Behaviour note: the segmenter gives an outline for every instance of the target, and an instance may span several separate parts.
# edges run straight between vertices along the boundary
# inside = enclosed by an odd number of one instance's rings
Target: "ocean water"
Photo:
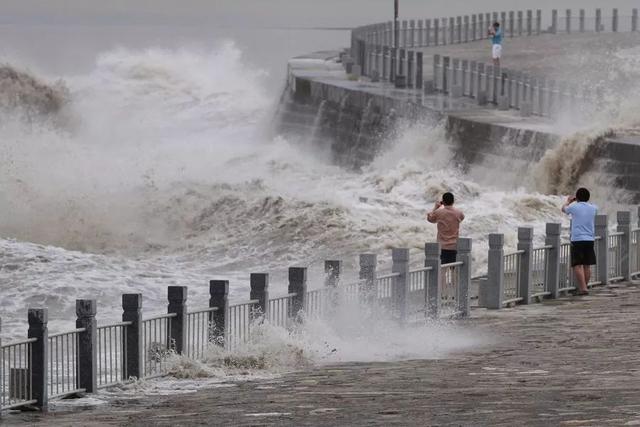
[[[322,260],[341,258],[353,269],[359,252],[387,253],[391,247],[410,247],[417,264],[423,242],[435,240],[435,230],[423,217],[443,191],[453,190],[466,217],[461,234],[474,239],[475,273],[482,273],[488,232],[505,232],[508,246],[514,247],[516,227],[531,224],[541,237],[545,222],[565,221],[558,210],[566,194],[544,188],[486,185],[463,174],[452,159],[441,124],[426,120],[400,129],[390,149],[359,173],[331,165],[322,153],[273,133],[274,114],[284,86],[286,58],[314,50],[344,46],[349,39],[346,31],[299,30],[293,38],[291,30],[267,29],[169,30],[157,27],[118,30],[101,27],[71,29],[53,25],[25,27],[15,23],[2,26],[4,75],[0,88],[0,314],[4,341],[25,337],[27,307],[49,307],[51,332],[73,327],[75,298],[97,298],[99,324],[120,319],[120,294],[142,291],[147,315],[166,311],[166,286],[187,284],[192,309],[206,306],[209,278],[229,278],[233,300],[247,299],[249,272],[271,272],[273,294],[286,293],[286,268],[295,265],[310,266],[311,287],[322,285]],[[402,335],[392,353],[386,348],[370,350],[379,335],[356,330],[350,335],[334,337],[340,361],[433,357],[480,343],[466,332],[431,327]],[[311,328],[300,341],[307,350],[332,336],[325,324]],[[49,34],[41,45],[26,47],[37,35]],[[552,152],[541,169],[558,167]],[[282,49],[265,50],[266,40],[271,47],[282,41]],[[605,130],[605,124],[588,133],[593,136]],[[384,255],[379,268],[388,268]],[[267,334],[267,342],[281,342]],[[572,130],[566,140],[576,139]],[[605,190],[595,196],[605,199]]]

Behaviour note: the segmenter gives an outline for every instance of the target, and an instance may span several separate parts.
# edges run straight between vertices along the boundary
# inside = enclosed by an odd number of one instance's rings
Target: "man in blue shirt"
[[[588,285],[591,275],[591,270],[590,266],[596,264],[596,258],[594,246],[595,236],[595,218],[597,211],[597,207],[589,202],[590,196],[590,192],[585,188],[578,189],[575,197],[569,197],[563,206],[562,211],[571,216],[571,264],[575,274],[578,283],[577,295],[588,295]]]
[[[490,28],[488,33],[491,37],[492,45],[492,53],[493,63],[495,67],[500,67],[500,60],[502,52],[502,47],[503,33],[499,22],[495,22],[491,28]]]

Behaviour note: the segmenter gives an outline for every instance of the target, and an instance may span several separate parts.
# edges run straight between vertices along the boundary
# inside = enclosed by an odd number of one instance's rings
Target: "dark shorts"
[[[457,254],[457,250],[450,250],[442,249],[441,252],[441,264],[448,264],[456,262]]]
[[[596,265],[596,256],[594,248],[594,241],[578,241],[576,242],[571,242],[571,263],[572,267],[580,265]]]

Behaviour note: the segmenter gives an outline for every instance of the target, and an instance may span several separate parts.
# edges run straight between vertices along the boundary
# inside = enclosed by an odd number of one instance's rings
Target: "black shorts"
[[[577,241],[575,242],[571,242],[571,263],[572,267],[580,265],[596,265],[596,256],[594,248],[594,241]]]
[[[456,262],[457,254],[457,250],[450,250],[442,249],[441,252],[441,264],[448,264]]]

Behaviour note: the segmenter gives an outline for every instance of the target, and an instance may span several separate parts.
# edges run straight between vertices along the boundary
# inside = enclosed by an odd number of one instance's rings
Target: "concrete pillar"
[[[477,94],[476,98],[479,105],[486,105],[488,100],[487,97],[486,78],[485,63],[477,63],[477,79],[476,90]],[[485,83],[483,86],[483,78],[485,78]]]
[[[579,30],[582,34],[583,33],[585,32],[585,11],[584,9],[580,9],[579,14]]]
[[[596,10],[595,29],[596,32],[600,32],[601,31],[602,23],[602,12],[600,8],[599,8],[597,9]]]
[[[85,389],[87,393],[93,393],[97,391],[97,359],[98,355],[97,340],[97,319],[96,321],[97,305],[96,300],[86,300],[78,299],[76,302],[76,313],[77,317],[76,324],[76,329],[84,328],[86,331],[78,333],[78,340],[76,349],[77,353],[76,358],[78,365],[78,387]]]
[[[451,58],[445,55],[442,59],[442,89],[443,93],[449,93],[451,84],[452,83],[450,73],[451,62]]]
[[[621,275],[623,276],[623,280],[631,280],[631,248],[632,244],[631,221],[631,211],[617,211],[617,231],[624,233],[620,238],[620,253]]]
[[[402,21],[402,26],[401,45],[399,46],[403,47],[407,47],[407,42],[408,42],[407,38],[408,34],[408,22],[405,20]]]
[[[571,9],[566,9],[566,14],[565,18],[566,22],[566,32],[570,34],[571,32],[571,21],[572,13]]]
[[[459,238],[457,246],[457,260],[464,263],[460,266],[459,287],[459,297],[457,310],[464,319],[470,315],[470,287],[472,271],[472,239],[466,238]]]
[[[477,19],[477,15],[473,14],[471,17],[471,40],[475,42],[478,38],[477,37],[478,31],[477,33],[478,24]]]
[[[415,55],[414,51],[410,50],[408,51],[407,52],[407,86],[408,88],[412,88],[414,87],[415,75]]]
[[[470,29],[470,18],[467,14],[465,17],[464,15],[464,42],[467,43],[468,43],[470,39],[469,35]]]
[[[186,286],[168,286],[168,303],[167,313],[174,313],[177,315],[171,319],[170,326],[167,332],[167,341],[169,348],[174,350],[178,354],[183,354],[187,347],[187,300],[188,290]]]
[[[546,230],[545,245],[553,247],[547,252],[548,259],[546,264],[545,281],[547,288],[551,294],[550,297],[554,299],[558,298],[559,294],[560,270],[561,240],[561,224],[557,223],[546,223]]]
[[[498,22],[499,18],[499,16],[498,12],[492,12],[492,24],[496,22]]]
[[[431,44],[432,39],[431,36],[431,21],[432,20],[429,19],[425,20],[425,46],[429,47]]]
[[[489,103],[495,103],[495,78],[494,80],[495,67],[492,65],[486,65],[485,69],[486,71],[486,83],[487,99]]]
[[[268,315],[269,287],[269,273],[250,273],[250,299],[259,301],[253,306],[252,317],[255,319],[263,316],[266,318]]]
[[[476,94],[477,74],[477,62],[475,61],[471,61],[470,63],[469,78],[469,93],[472,98],[476,97],[477,93]]]
[[[595,236],[601,238],[595,242],[596,247],[598,276],[597,280],[600,281],[603,286],[608,284],[609,260],[608,242],[609,238],[608,221],[608,215],[596,215],[595,222]]]
[[[342,268],[342,261],[338,260],[326,260],[324,264],[325,279],[324,283],[325,287],[330,288],[334,288],[338,287],[340,279]]]
[[[532,35],[533,29],[533,11],[531,10],[527,10],[527,24],[526,22],[527,30],[527,35],[530,36]]]
[[[455,42],[455,18],[451,17],[450,16],[448,24],[449,34],[449,39],[448,43],[450,44],[454,44]]]
[[[515,33],[515,12],[513,11],[509,11],[509,35],[512,39],[514,37]],[[506,32],[505,30],[505,34],[506,36]]]
[[[434,87],[436,91],[441,91],[442,89],[440,76],[441,60],[441,56],[437,54],[435,54],[433,60],[433,71]]]
[[[373,254],[361,254],[359,258],[359,264],[360,268],[359,275],[359,279],[362,281],[360,287],[360,294],[364,296],[364,302],[371,306],[375,300],[377,260],[377,255]]]
[[[547,84],[545,79],[542,78],[538,80],[538,103],[536,107],[538,112],[542,116],[546,116],[548,113],[546,106],[547,90]]]
[[[460,83],[459,80],[459,65],[460,59],[453,58],[451,62],[450,75],[449,73],[450,78],[448,79],[450,83],[450,95],[453,97],[458,98],[462,96]]]
[[[502,11],[500,14],[500,22],[503,33],[504,34],[506,35],[507,27],[506,29],[507,21],[507,13],[506,11]]]
[[[612,24],[612,30],[613,32],[617,32],[618,30],[618,21],[619,23],[618,9],[616,8],[613,9]]]
[[[440,20],[438,19],[434,19],[434,40],[433,45],[438,47],[439,43],[440,23]]]
[[[424,30],[423,25],[424,27],[424,21],[421,19],[417,21],[418,30],[417,28],[417,42],[416,46],[419,47],[423,47],[424,45]]]
[[[34,338],[38,340],[31,344],[31,358],[29,366],[31,377],[31,393],[32,399],[37,401],[35,405],[43,411],[46,411],[48,407],[48,360],[49,354],[48,313],[48,309],[28,309],[28,338]]]
[[[290,267],[289,272],[288,294],[296,293],[296,296],[292,297],[289,306],[289,317],[293,319],[298,319],[301,312],[303,312],[305,308],[305,300],[307,292],[307,268],[299,267]]]
[[[408,47],[414,47],[416,46],[415,41],[415,33],[416,27],[415,20],[410,20],[409,23],[409,32],[408,43]]]
[[[518,36],[520,36],[520,38],[523,34],[523,11],[518,11],[517,13],[518,21],[517,26],[518,24]]]
[[[553,8],[552,13],[551,32],[553,34],[557,34],[558,26],[558,10]]]
[[[540,35],[541,34],[542,22],[542,11],[539,9],[537,9],[536,12],[536,35]]]
[[[462,92],[462,96],[466,96],[467,94],[468,89],[467,84],[469,72],[469,60],[464,59],[466,60],[461,60],[460,79],[460,83]]]
[[[463,17],[460,16],[456,17],[456,30],[457,38],[456,43],[462,43],[463,40],[462,35],[463,31],[462,24],[462,18]]]
[[[392,251],[392,272],[401,274],[394,278],[393,294],[392,294],[394,305],[398,310],[399,320],[401,324],[405,324],[407,320],[408,310],[409,283],[410,259],[409,248],[394,248]]]
[[[124,374],[125,380],[134,377],[140,379],[143,377],[143,358],[144,354],[143,349],[142,320],[142,294],[123,294],[122,299],[123,314],[122,317],[122,322],[131,322],[131,325],[126,327],[126,331],[123,335],[124,347],[128,350],[122,354],[123,358]]]
[[[389,72],[390,74],[389,81],[393,83],[395,80],[397,72],[397,49],[395,48],[391,48],[390,51],[390,65]]]
[[[478,18],[479,30],[478,39],[481,40],[485,38],[486,38],[486,33],[488,25],[484,20],[484,14],[478,14]]]
[[[489,240],[488,263],[488,278],[481,291],[483,294],[483,304],[486,308],[493,309],[501,309],[504,301],[504,234],[489,234]]]
[[[212,337],[215,344],[223,346],[226,334],[226,315],[229,310],[229,301],[228,297],[229,289],[229,281],[225,280],[211,280],[209,283],[209,293],[210,297],[209,302],[209,307],[217,307],[216,311],[210,313],[209,320],[212,330]]]
[[[419,51],[420,52],[416,52],[416,76],[415,87],[418,89],[423,89],[424,85],[423,81],[424,79],[423,73],[424,61],[423,56],[423,52]]]
[[[532,285],[533,259],[533,227],[518,227],[518,242],[517,249],[526,251],[521,256],[521,261],[519,267],[519,281],[520,287],[519,291],[522,298],[521,304],[529,304]]]
[[[635,7],[632,11],[632,16],[631,31],[633,32],[637,32],[638,30],[638,9],[636,8]]]
[[[427,282],[425,288],[427,295],[427,314],[429,318],[436,319],[439,317],[439,312],[441,296],[441,290],[440,286],[441,276],[441,262],[440,255],[441,249],[439,243],[427,243],[425,246],[425,267],[432,267],[427,276]]]

